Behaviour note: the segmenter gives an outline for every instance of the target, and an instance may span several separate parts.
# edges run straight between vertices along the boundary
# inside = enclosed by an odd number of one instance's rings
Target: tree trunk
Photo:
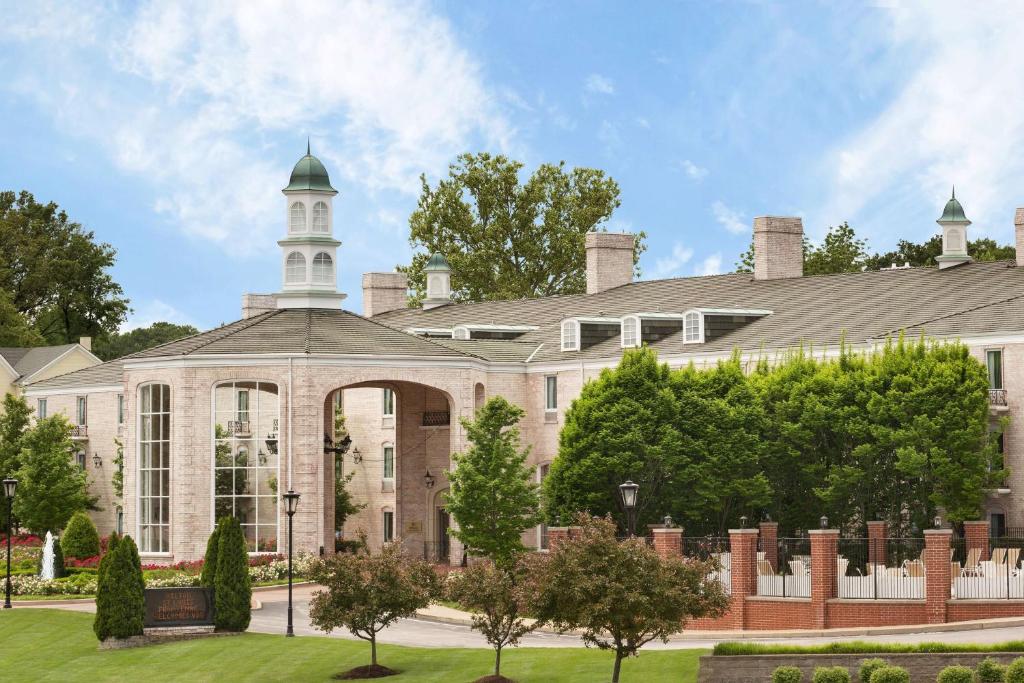
[[[371,645],[371,664],[376,667],[377,664],[377,654],[376,645],[375,634],[373,634],[370,639]]]
[[[621,648],[616,648],[616,654],[615,659],[612,679],[612,683],[619,683],[620,672],[622,657],[622,652]]]
[[[501,649],[500,647],[496,648],[495,671],[494,670],[495,676],[500,676]]]

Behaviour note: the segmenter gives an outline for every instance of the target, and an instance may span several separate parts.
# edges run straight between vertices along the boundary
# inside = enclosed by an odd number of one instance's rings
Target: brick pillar
[[[965,545],[968,553],[972,549],[977,548],[981,549],[980,561],[984,561],[990,559],[989,543],[990,530],[989,521],[986,520],[982,521],[963,521],[964,529]]]
[[[952,529],[928,529],[923,531],[925,540],[925,591],[927,623],[946,623],[947,602],[951,596],[950,542],[952,534]]]
[[[777,570],[778,560],[778,523],[773,521],[763,521],[759,523],[761,549],[765,554],[765,558],[770,564],[773,570]]]
[[[652,528],[654,548],[661,558],[666,559],[671,557],[680,558],[682,555],[682,547],[683,529],[679,528]]]
[[[883,521],[867,521],[868,543],[868,561],[873,564],[884,565],[887,563],[887,547],[886,540],[888,535],[887,522]]]
[[[837,558],[839,529],[817,529],[809,531],[811,550],[811,582],[812,628],[827,628],[827,602],[837,596],[837,579],[838,567]]]
[[[557,545],[567,538],[569,529],[568,527],[548,527],[548,550],[551,551],[555,549]]]
[[[741,629],[745,628],[745,603],[746,597],[757,593],[757,573],[756,568],[758,529],[729,529],[731,560],[731,604],[730,611],[734,628]]]

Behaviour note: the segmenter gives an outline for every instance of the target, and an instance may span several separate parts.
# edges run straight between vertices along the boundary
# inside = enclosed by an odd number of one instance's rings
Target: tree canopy
[[[620,206],[619,185],[601,170],[588,168],[565,169],[565,163],[540,165],[524,183],[519,177],[524,165],[501,155],[461,154],[434,188],[421,176],[422,189],[417,208],[410,217],[410,243],[417,252],[411,263],[397,268],[408,275],[414,302],[425,296],[425,275],[423,269],[432,252],[444,255],[452,269],[452,293],[457,301],[473,301],[528,298],[585,292],[586,286],[585,234],[606,227],[614,210]],[[644,249],[644,232],[636,235],[634,263]]]
[[[99,337],[94,345],[94,353],[104,361],[115,359],[187,336],[197,334],[200,330],[190,325],[182,325],[166,322],[157,322],[147,327],[134,329],[123,333],[115,332]]]

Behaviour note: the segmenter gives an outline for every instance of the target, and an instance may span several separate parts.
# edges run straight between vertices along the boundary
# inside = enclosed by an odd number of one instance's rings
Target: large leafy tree
[[[533,482],[533,470],[525,464],[529,449],[519,450],[519,431],[516,426],[525,412],[501,397],[493,397],[486,402],[473,420],[462,420],[471,446],[464,454],[453,454],[454,469],[447,473],[451,487],[446,499],[447,509],[458,524],[458,529],[452,529],[451,534],[463,542],[469,552],[490,558],[503,567],[510,566],[515,557],[524,550],[521,538],[522,532],[540,522],[538,486]]]
[[[198,329],[190,325],[182,325],[166,322],[157,322],[147,327],[138,328],[122,333],[112,333],[98,338],[94,347],[94,353],[103,360],[110,360],[118,358],[187,336],[197,334]]]
[[[0,288],[0,346],[15,347],[29,347],[43,345],[44,341],[41,335],[35,329],[27,318],[16,309],[9,293]]]
[[[432,188],[424,175],[418,206],[410,218],[410,244],[418,251],[411,263],[398,269],[408,275],[415,301],[425,296],[424,266],[431,253],[442,253],[453,269],[452,290],[456,300],[469,301],[528,298],[585,292],[585,233],[602,229],[620,203],[618,184],[601,170],[586,168],[566,169],[564,163],[540,165],[524,183],[521,179],[522,164],[500,155],[463,154],[450,166],[448,176]],[[634,262],[644,249],[642,232],[635,237]]]
[[[29,428],[32,412],[24,398],[8,393],[4,395],[3,404],[0,408],[0,479],[4,479],[17,476],[21,466],[22,458],[23,437]],[[0,521],[6,530],[8,510],[7,505],[0,505]]]
[[[49,343],[69,343],[84,335],[93,336],[114,332],[125,319],[128,312],[128,301],[108,271],[114,264],[116,252],[109,244],[96,242],[94,234],[72,220],[54,203],[41,204],[28,192],[0,191],[0,290],[7,292],[16,311],[27,319]]]
[[[666,501],[677,486],[686,484],[673,478],[685,470],[689,463],[678,426],[679,406],[673,386],[673,375],[667,365],[659,363],[653,349],[626,350],[618,368],[603,370],[598,378],[586,384],[565,415],[565,424],[560,434],[559,452],[543,484],[546,516],[551,523],[566,524],[582,509],[600,515],[611,513],[625,531],[626,521],[618,486],[628,479],[640,485],[637,507],[638,528],[659,520],[667,512]]]
[[[622,658],[636,655],[644,645],[656,639],[666,642],[669,636],[682,630],[687,619],[723,614],[729,599],[717,581],[707,579],[714,566],[709,563],[679,558],[663,559],[640,539],[616,540],[616,526],[610,519],[594,518],[581,514],[575,519],[581,530],[551,549],[548,558],[538,558],[531,573],[534,582],[532,613],[561,630],[579,629],[586,644],[615,653],[612,683],[618,682]]]
[[[96,499],[88,494],[86,473],[79,468],[72,458],[74,445],[70,438],[71,428],[64,416],[59,414],[38,421],[34,427],[24,433],[21,444],[18,493],[14,503],[14,513],[22,525],[40,535],[63,528],[74,513],[94,506]]]

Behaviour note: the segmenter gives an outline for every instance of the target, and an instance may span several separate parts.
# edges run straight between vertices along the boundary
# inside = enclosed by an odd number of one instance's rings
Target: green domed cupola
[[[431,255],[424,268],[425,271],[450,271],[450,267],[446,259],[442,254],[436,252]]]
[[[941,224],[946,223],[959,223],[969,225],[971,222],[966,217],[962,206],[955,196],[955,187],[950,198],[946,203],[943,214],[937,222]]]
[[[337,194],[337,190],[331,186],[328,173],[322,162],[310,153],[310,147],[307,140],[307,154],[296,163],[291,174],[289,185],[282,191],[321,191]]]
[[[942,216],[936,221],[942,228],[942,240],[943,250],[941,255],[935,258],[939,268],[943,269],[970,262],[971,258],[967,251],[967,227],[972,223],[966,216],[962,206],[956,198],[954,186],[950,200],[945,205]]]

